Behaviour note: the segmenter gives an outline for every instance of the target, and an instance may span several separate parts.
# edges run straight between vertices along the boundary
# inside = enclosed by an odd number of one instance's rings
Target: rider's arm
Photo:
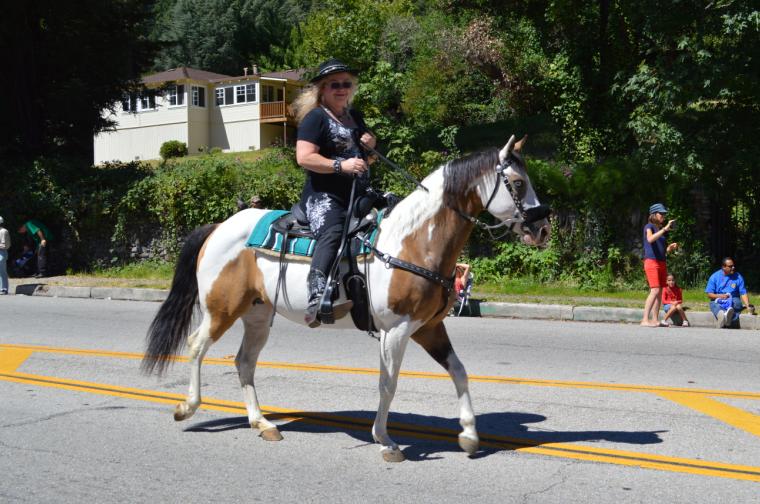
[[[299,165],[311,171],[318,173],[334,173],[333,164],[334,160],[325,157],[319,154],[320,146],[304,140],[298,140],[296,144],[296,160]]]
[[[298,140],[296,144],[296,160],[299,165],[313,172],[325,174],[335,173],[334,166],[335,160],[327,158],[319,154],[319,146],[310,142],[303,140]],[[348,174],[354,174],[366,171],[366,164],[363,159],[357,157],[343,160],[340,163],[340,172]]]

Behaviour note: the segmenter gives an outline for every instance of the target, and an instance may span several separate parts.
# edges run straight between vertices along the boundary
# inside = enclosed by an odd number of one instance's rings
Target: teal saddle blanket
[[[268,250],[278,252],[282,251],[284,237],[282,233],[278,232],[273,229],[272,224],[278,219],[289,212],[286,210],[270,210],[260,218],[250,235],[246,243],[246,247]],[[289,254],[306,257],[312,257],[316,242],[313,238],[289,236],[285,252]],[[377,224],[371,231],[369,238],[370,243],[374,244],[377,238],[380,221],[382,220],[383,212],[379,212],[377,220]],[[365,255],[371,253],[371,250],[363,243],[357,254]]]

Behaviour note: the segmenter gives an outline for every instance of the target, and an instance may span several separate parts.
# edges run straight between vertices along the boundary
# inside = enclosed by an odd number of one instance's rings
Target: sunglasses
[[[346,81],[340,82],[334,81],[329,83],[329,88],[333,90],[338,90],[342,88],[344,89],[348,89],[352,88],[353,84],[351,81]]]

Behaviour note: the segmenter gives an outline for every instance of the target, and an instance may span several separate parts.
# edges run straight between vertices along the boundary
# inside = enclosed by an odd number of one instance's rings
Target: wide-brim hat
[[[331,58],[320,65],[316,76],[309,81],[314,84],[333,74],[346,72],[356,76],[356,72],[354,71],[341,61],[335,58]]]
[[[668,211],[666,207],[661,203],[655,203],[650,206],[649,211],[649,215],[657,213],[666,214]]]

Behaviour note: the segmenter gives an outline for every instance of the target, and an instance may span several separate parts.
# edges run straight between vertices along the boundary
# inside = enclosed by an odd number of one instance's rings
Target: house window
[[[176,106],[184,104],[184,85],[176,85],[168,89],[168,100],[170,106]]]
[[[200,107],[205,107],[205,88],[197,86],[192,86],[192,105]]]
[[[262,101],[265,102],[270,102],[275,101],[274,98],[274,90],[273,86],[265,85],[267,86],[262,86]]]
[[[243,84],[245,85],[229,86],[216,89],[215,94],[216,97],[215,102],[217,106],[256,102],[256,84]]]
[[[134,96],[127,95],[121,100],[122,108],[122,112],[136,112],[136,101]]]
[[[273,86],[268,85],[266,86],[262,86],[262,101],[267,102],[284,101],[284,94],[282,88],[276,88]]]
[[[139,100],[140,102],[140,111],[152,110],[156,109],[155,93],[149,93],[147,94],[141,95]]]

